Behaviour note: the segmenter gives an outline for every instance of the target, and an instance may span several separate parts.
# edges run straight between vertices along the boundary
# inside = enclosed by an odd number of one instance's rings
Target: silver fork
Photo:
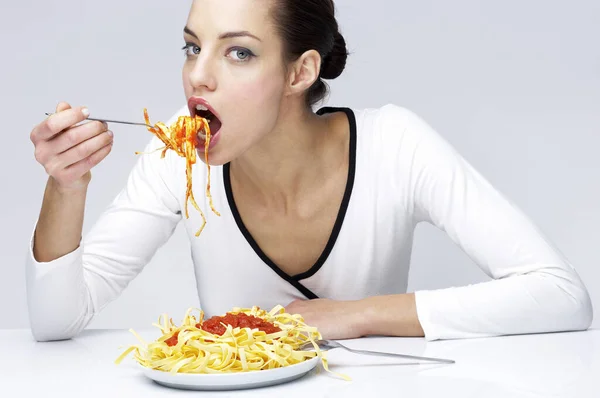
[[[425,357],[394,353],[373,351],[352,349],[334,340],[329,340],[323,339],[315,341],[315,342],[321,349],[326,350],[337,348],[342,348],[352,353],[370,355],[390,357],[418,360],[440,363],[451,364],[455,363],[454,360],[438,358]],[[311,342],[307,342],[300,347],[300,350],[305,350],[311,347],[314,347]]]
[[[148,127],[155,127],[144,123],[135,122],[121,121],[105,119],[93,118],[88,117],[86,120],[97,121],[109,123],[117,123],[131,125],[136,125]],[[55,113],[45,113],[45,115],[50,116],[54,114]]]

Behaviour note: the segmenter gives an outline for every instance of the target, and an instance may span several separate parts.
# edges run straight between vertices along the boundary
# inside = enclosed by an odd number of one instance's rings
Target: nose
[[[213,92],[216,89],[217,85],[214,62],[207,56],[202,57],[202,52],[197,58],[190,72],[189,79],[190,83],[194,89],[206,89]]]

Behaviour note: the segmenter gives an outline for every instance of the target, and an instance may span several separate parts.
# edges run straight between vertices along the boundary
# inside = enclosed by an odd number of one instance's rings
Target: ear
[[[287,93],[289,95],[293,95],[300,94],[309,89],[318,78],[319,76],[321,65],[321,58],[318,52],[314,50],[309,50],[304,53],[295,61],[293,63],[289,69]]]

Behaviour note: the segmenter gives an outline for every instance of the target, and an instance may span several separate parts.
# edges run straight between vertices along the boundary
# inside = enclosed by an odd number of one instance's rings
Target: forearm
[[[535,272],[461,287],[421,292],[417,293],[419,313],[422,317],[421,322],[429,340],[482,337],[530,333],[554,332],[572,330],[583,330],[590,326],[592,318],[592,310],[589,296],[581,283],[566,271],[549,268],[543,272]]]
[[[49,262],[61,257],[73,251],[78,247],[81,240],[87,187],[65,191],[60,189],[53,178],[49,177],[46,187],[40,214],[35,232],[33,253],[37,262]]]
[[[358,301],[357,305],[361,307],[360,311],[363,315],[361,318],[361,328],[364,335],[406,336],[407,337],[424,337],[424,332],[418,318],[414,293],[405,294],[378,296],[371,297]]]

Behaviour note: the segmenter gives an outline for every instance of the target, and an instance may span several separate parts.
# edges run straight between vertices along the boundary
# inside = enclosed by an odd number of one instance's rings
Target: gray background
[[[337,0],[338,18],[352,54],[344,75],[331,83],[333,91],[327,104],[357,107],[378,107],[390,102],[412,109],[428,121],[500,190],[521,206],[575,265],[591,293],[595,308],[594,327],[599,324],[600,298],[599,236],[597,227],[600,223],[600,139],[598,135],[600,124],[600,4],[599,0],[442,1]],[[43,169],[35,162],[29,133],[60,100],[90,107],[92,115],[127,120],[141,120],[143,107],[148,107],[153,120],[165,120],[185,103],[181,82],[182,32],[191,1],[137,0],[74,1],[37,1],[2,2],[0,83],[3,143],[0,172],[3,190],[0,194],[1,228],[0,328],[27,328],[28,322],[24,280],[24,264],[34,223],[38,216],[46,177]],[[187,239],[181,227],[129,287],[92,322],[91,327],[148,327],[165,310],[178,319],[188,307],[198,305]],[[443,233],[427,225],[418,228],[409,291],[486,281],[485,275]],[[93,173],[86,210],[84,233],[122,187],[136,158],[134,151],[142,149],[151,135],[143,128],[114,125],[115,141],[113,152]]]

